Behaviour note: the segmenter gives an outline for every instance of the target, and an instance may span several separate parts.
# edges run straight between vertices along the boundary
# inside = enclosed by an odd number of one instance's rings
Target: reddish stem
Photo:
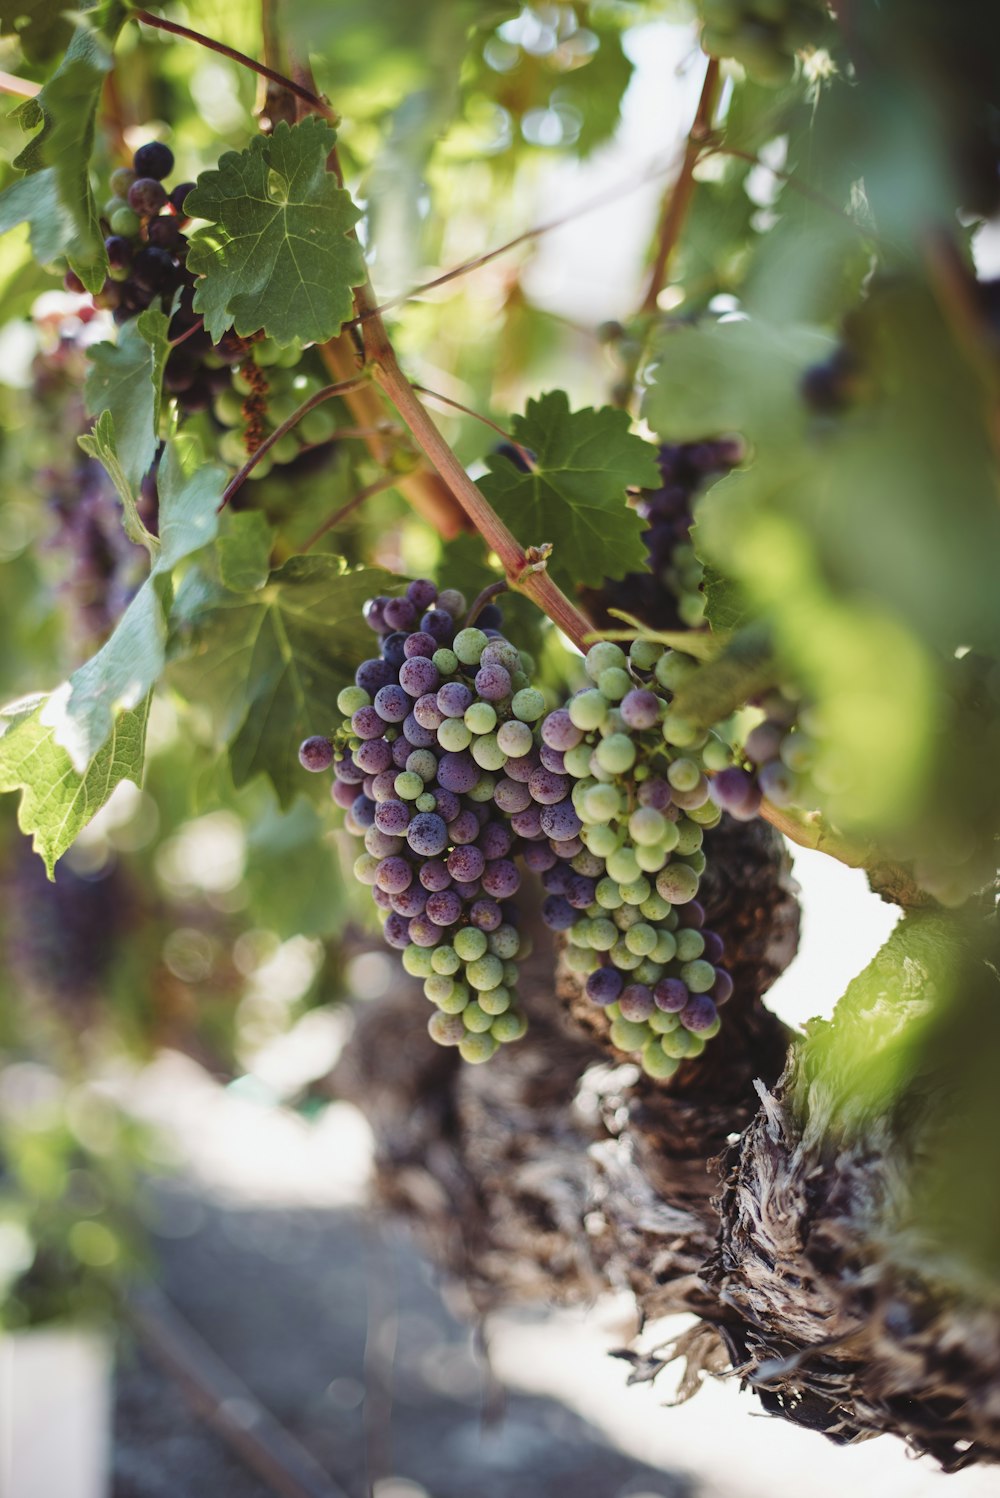
[[[228,484],[216,510],[222,511],[238,491],[256,466],[275,443],[292,430],[310,410],[329,399],[346,394],[367,382],[363,375],[355,379],[328,386],[315,393],[302,403],[293,414],[270,433]]]
[[[671,259],[683,227],[695,188],[694,170],[711,130],[711,123],[719,88],[719,62],[713,58],[708,61],[700,96],[678,176],[665,197],[658,236],[657,250],[646,294],[640,310],[644,313],[655,313],[659,294],[665,285]]]
[[[361,489],[354,497],[325,520],[303,545],[302,552],[310,550],[314,544],[351,513],[357,509],[368,499],[398,484],[401,475],[388,473]]]
[[[527,464],[533,469],[537,466],[530,452],[515,440],[512,435],[494,421],[471,408],[453,399],[412,381],[413,389],[423,396],[437,401],[475,419],[490,428],[517,450]]]

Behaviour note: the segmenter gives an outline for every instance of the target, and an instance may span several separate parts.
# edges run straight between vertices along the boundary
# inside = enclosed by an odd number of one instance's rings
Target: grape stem
[[[759,815],[788,839],[799,846],[826,854],[849,867],[862,869],[867,875],[871,889],[883,898],[906,909],[924,907],[934,902],[903,867],[879,856],[874,845],[856,843],[831,828],[818,813],[798,813],[786,808],[779,808],[765,798],[761,804]]]
[[[719,90],[719,61],[715,58],[709,58],[700,95],[678,176],[667,192],[662,209],[655,256],[646,293],[640,311],[646,315],[657,311],[657,300],[666,283],[670,263],[684,224],[696,186],[694,172],[711,132],[711,125]]]
[[[42,85],[33,81],[21,78],[0,70],[0,92],[16,97],[27,99],[35,98],[41,91]]]
[[[473,602],[464,621],[463,627],[467,628],[472,626],[482,611],[491,600],[500,594],[508,590],[508,584],[506,580],[498,580],[483,589]]]
[[[434,391],[415,382],[411,382],[414,390],[425,397],[439,402],[477,420],[490,428],[516,449],[526,463],[533,471],[537,465],[530,451],[517,442],[510,433],[491,419],[456,400]]]
[[[326,101],[313,91],[266,65],[217,40],[186,26],[156,16],[145,10],[139,9],[132,12],[132,18],[149,26],[181,37],[226,57],[258,75],[267,79],[303,100],[311,110],[335,124],[339,118],[336,113]]]
[[[327,518],[308,539],[301,548],[303,552],[309,551],[314,544],[350,514],[360,507],[366,500],[398,484],[400,480],[400,475],[391,473],[383,475],[360,490],[353,498]]]
[[[217,512],[221,512],[229,503],[253,470],[275,443],[292,430],[309,411],[329,399],[345,395],[367,382],[366,377],[359,375],[353,379],[327,386],[316,392],[300,405],[290,416],[270,433],[229,482],[217,507]]]

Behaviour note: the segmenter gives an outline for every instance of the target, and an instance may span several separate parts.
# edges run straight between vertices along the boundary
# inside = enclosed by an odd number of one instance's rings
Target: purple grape
[[[414,882],[405,890],[391,896],[392,908],[398,913],[409,918],[423,913],[426,907],[428,899],[427,892],[418,883]]]
[[[375,706],[367,705],[354,712],[351,721],[351,729],[357,737],[367,740],[380,738],[384,735],[385,722]]]
[[[384,939],[391,948],[402,950],[410,945],[410,921],[400,913],[393,911],[389,915],[384,925],[383,930]]]
[[[366,795],[357,795],[351,806],[351,813],[358,826],[363,830],[374,826],[375,820],[376,803]]]
[[[482,886],[486,893],[498,899],[507,899],[515,894],[520,885],[520,875],[514,862],[504,857],[487,864],[482,876]]]
[[[184,217],[184,204],[189,193],[194,190],[196,184],[192,182],[184,182],[174,187],[170,194],[170,203],[180,216]]]
[[[480,880],[468,881],[459,881],[455,880],[453,887],[463,901],[467,904],[475,900],[481,893]]]
[[[411,631],[416,624],[418,615],[413,603],[406,596],[397,598],[390,598],[384,607],[383,613],[386,624],[391,631]]]
[[[511,822],[512,830],[520,837],[530,841],[536,840],[544,836],[541,829],[540,820],[540,809],[536,806],[530,806],[524,810],[511,816]]]
[[[405,740],[414,748],[421,749],[430,748],[436,744],[436,735],[434,731],[421,725],[413,711],[403,721],[402,727]]]
[[[385,636],[382,642],[382,653],[383,659],[397,670],[405,658],[405,645],[409,635],[402,631],[395,631]]]
[[[397,673],[387,661],[380,659],[370,659],[361,663],[355,674],[355,684],[373,696],[384,686],[396,680]]]
[[[453,925],[461,918],[463,907],[461,898],[453,888],[431,894],[427,899],[426,912],[435,925],[443,927]]]
[[[531,773],[528,783],[530,792],[534,800],[543,805],[554,805],[564,800],[569,792],[571,783],[568,777],[559,775],[540,766]]]
[[[480,833],[480,825],[475,813],[470,807],[461,811],[448,827],[448,834],[450,839],[454,844],[465,845],[475,843]]]
[[[145,218],[155,215],[167,202],[167,194],[160,181],[151,177],[140,176],[130,186],[127,196],[128,203],[134,212]]]
[[[162,142],[154,141],[146,144],[137,149],[133,158],[133,168],[139,177],[146,177],[161,181],[170,175],[174,167],[174,155],[170,148]]]
[[[759,766],[778,757],[785,730],[775,722],[766,721],[759,724],[747,735],[744,746],[747,757]]]
[[[494,802],[500,810],[508,814],[512,814],[524,810],[532,804],[532,798],[528,786],[517,782],[505,776],[497,784],[494,791]]]
[[[417,655],[407,658],[400,668],[399,681],[404,690],[413,698],[418,698],[436,690],[440,682],[440,671],[429,658]]]
[[[732,977],[726,969],[716,966],[716,979],[710,991],[710,995],[717,1006],[721,1006],[731,998],[734,990],[734,985]]]
[[[609,966],[597,969],[588,976],[585,987],[586,994],[594,1003],[605,1007],[615,1002],[622,990],[624,982],[622,973],[613,967]]]
[[[438,606],[456,620],[466,612],[467,602],[464,594],[456,589],[445,589],[440,592],[438,599]]]
[[[424,888],[430,891],[441,890],[450,887],[452,880],[444,860],[434,857],[421,864],[419,871],[419,879]]]
[[[429,633],[419,631],[408,635],[404,644],[404,655],[408,659],[420,656],[430,658],[438,648],[438,642]]]
[[[411,706],[411,701],[405,690],[397,684],[391,683],[380,689],[374,698],[374,708],[385,723],[401,723],[409,713]]]
[[[442,934],[442,928],[433,923],[426,913],[411,919],[409,927],[409,936],[412,943],[425,947],[431,947],[437,944]]]
[[[396,894],[409,887],[413,877],[413,870],[405,858],[397,854],[381,860],[376,871],[375,882],[389,894]]]
[[[332,743],[326,738],[321,736],[313,736],[303,741],[298,750],[299,761],[303,768],[314,773],[322,772],[330,768],[333,762],[334,754]]]
[[[406,595],[416,611],[423,612],[434,604],[438,596],[438,591],[434,583],[425,579],[417,579],[410,582],[406,590]]]
[[[579,744],[583,736],[582,732],[573,723],[567,709],[559,709],[548,714],[541,724],[541,736],[544,743],[556,751],[564,752]]]
[[[628,692],[620,703],[620,711],[626,725],[633,730],[641,731],[654,727],[658,722],[662,703],[655,693],[646,689],[633,689]]]
[[[366,788],[366,793],[371,795],[372,799],[380,803],[398,800],[395,790],[396,769],[394,765],[389,769],[371,777],[371,786],[370,791]]]
[[[384,613],[385,605],[390,601],[386,595],[379,595],[367,601],[363,609],[363,616],[367,624],[377,633],[381,634],[386,632]]]
[[[640,805],[652,807],[665,813],[671,804],[673,792],[669,782],[659,777],[651,777],[638,786],[638,798]]]
[[[510,696],[512,691],[510,674],[504,667],[497,665],[480,666],[475,678],[475,686],[480,698],[488,702],[499,702]]]
[[[649,1018],[655,1007],[653,994],[649,987],[640,983],[630,983],[623,990],[618,1001],[622,1017],[633,1022],[642,1022]]]
[[[563,896],[551,895],[543,902],[542,911],[542,918],[548,928],[555,931],[564,931],[569,929],[578,918],[577,913]]]
[[[364,833],[364,844],[367,851],[377,858],[381,859],[400,853],[403,847],[402,839],[397,836],[390,836],[380,831],[377,826],[372,825]]]
[[[437,812],[449,826],[458,816],[462,809],[461,803],[458,796],[453,792],[445,788],[438,786],[434,791]]]
[[[479,839],[479,845],[488,861],[504,857],[510,852],[513,842],[513,836],[508,826],[501,822],[490,822],[482,829],[482,833]]]
[[[461,718],[474,700],[474,695],[468,686],[458,681],[448,681],[437,692],[437,705],[439,710],[446,718]]]
[[[720,936],[713,931],[703,931],[704,949],[702,954],[705,960],[715,965],[719,964],[724,958],[724,945]]]
[[[166,250],[175,256],[186,242],[178,224],[177,218],[171,214],[161,214],[152,218],[147,227],[147,238],[150,245]]]
[[[561,860],[569,861],[585,850],[585,846],[579,838],[560,841],[555,839],[549,839],[549,846]]]
[[[379,803],[376,808],[375,819],[375,825],[383,832],[390,835],[401,836],[406,833],[410,820],[410,811],[406,803],[396,800],[387,800]]]
[[[706,914],[703,906],[698,900],[691,900],[678,909],[678,918],[680,926],[695,929],[701,929],[704,925]]]
[[[523,756],[509,758],[504,768],[506,777],[519,783],[525,784],[529,782],[531,774],[540,766],[540,760],[537,752],[533,751]]]
[[[359,768],[352,755],[348,755],[334,763],[334,773],[337,779],[356,786],[361,784],[367,774]]]
[[[427,694],[417,699],[413,706],[413,715],[422,728],[432,731],[436,730],[445,719],[445,714],[441,712],[437,704],[436,694]]]
[[[334,780],[331,787],[332,798],[336,805],[345,810],[351,810],[355,799],[355,788],[345,782]]]
[[[653,994],[655,1005],[665,1012],[672,1013],[680,1013],[688,1003],[691,997],[685,985],[680,979],[668,977],[660,980],[653,989]]]
[[[174,289],[177,283],[177,268],[171,254],[165,249],[154,246],[146,246],[135,254],[132,264],[130,287],[147,293],[152,296],[168,292]]]
[[[583,824],[571,802],[567,800],[554,805],[545,805],[540,814],[540,826],[545,835],[555,841],[562,842],[577,838]]]
[[[484,898],[475,901],[470,910],[469,915],[471,924],[486,932],[494,931],[503,922],[503,912],[500,905],[495,899]]]
[[[112,235],[105,239],[105,248],[108,258],[109,267],[113,270],[125,271],[130,266],[132,257],[132,246],[129,240],[122,236]]]
[[[477,620],[477,625],[482,629],[484,633],[488,633],[492,630],[499,630],[503,622],[502,612],[497,605],[492,603],[482,607]]]
[[[420,620],[420,630],[429,634],[441,645],[449,645],[455,633],[455,625],[451,615],[444,610],[432,608],[423,614]]]
[[[758,813],[762,797],[760,788],[750,774],[739,768],[733,767],[720,771],[711,781],[708,793],[714,803],[737,820],[746,821],[753,819]]]
[[[564,774],[565,770],[564,753],[544,744],[539,747],[539,756],[541,764],[544,768],[556,774]]]
[[[461,883],[471,883],[480,880],[485,867],[485,859],[480,849],[471,844],[454,848],[447,860],[447,867],[454,880]]]
[[[585,910],[595,901],[595,880],[586,876],[576,875],[572,879],[565,893],[569,902],[575,909]]]
[[[371,890],[373,901],[378,908],[388,911],[392,909],[392,901],[394,897],[390,896],[387,892],[375,885]]]
[[[548,893],[563,895],[567,894],[575,877],[574,871],[565,864],[557,862],[544,873],[542,879],[543,886]]]
[[[393,740],[391,747],[392,764],[400,771],[405,768],[408,757],[412,751],[412,747],[407,739],[402,735]]]
[[[458,794],[469,791],[477,784],[480,777],[480,768],[466,751],[445,754],[440,761],[438,779],[441,786]]]
[[[392,747],[383,737],[367,739],[355,752],[356,764],[368,774],[374,775],[388,769],[393,762]]]
[[[422,858],[433,859],[448,846],[448,830],[442,817],[436,812],[421,812],[416,814],[406,829],[406,839],[413,852]],[[435,887],[429,884],[428,888]]]
[[[533,843],[524,849],[522,855],[525,865],[533,872],[541,874],[551,869],[557,861],[557,854],[545,843]]]

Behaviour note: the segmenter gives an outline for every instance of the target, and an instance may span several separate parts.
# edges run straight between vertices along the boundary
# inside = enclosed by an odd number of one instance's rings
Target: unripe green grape
[[[453,937],[452,945],[462,961],[467,963],[476,961],[487,953],[487,935],[477,927],[470,926],[459,929]]]
[[[350,717],[362,707],[370,705],[372,699],[366,690],[356,686],[349,686],[342,689],[336,700],[338,709],[345,717]]]
[[[729,745],[716,735],[711,733],[701,752],[701,760],[705,769],[712,772],[717,772],[730,766],[733,762],[733,752]]]
[[[255,467],[249,472],[248,478],[254,481],[258,481],[268,476],[272,469],[274,461],[272,453],[268,451],[263,458],[258,459]]]
[[[645,922],[639,922],[630,929],[625,935],[625,944],[630,951],[642,958],[650,956],[655,947],[657,937],[654,928]]]
[[[609,822],[618,813],[621,803],[620,791],[614,785],[598,783],[587,789],[581,797],[584,815],[587,821],[593,824]]]
[[[439,671],[442,677],[448,677],[453,675],[457,672],[459,663],[456,654],[446,647],[441,647],[433,653],[431,659]]]
[[[586,975],[593,971],[600,964],[596,953],[590,949],[579,947],[570,942],[564,950],[564,959],[570,970],[582,975]]]
[[[700,1039],[705,1042],[715,1037],[719,1032],[721,1028],[721,1020],[717,1016],[708,1027],[698,1033]]]
[[[691,657],[677,651],[669,650],[657,660],[654,674],[658,684],[672,693],[676,692],[698,669],[698,662]]]
[[[402,964],[405,971],[411,976],[417,978],[426,978],[430,976],[433,970],[434,949],[411,945],[402,951]]]
[[[529,723],[534,722],[541,717],[545,710],[545,700],[541,692],[536,689],[528,687],[515,692],[511,701],[511,707],[514,714],[519,720]]]
[[[694,760],[682,757],[673,761],[669,766],[667,772],[667,778],[671,786],[680,791],[685,792],[692,791],[700,782],[702,777],[700,768]]]
[[[466,1033],[464,1025],[460,1016],[449,1014],[439,1010],[432,1015],[428,1021],[427,1029],[431,1037],[437,1044],[449,1046],[459,1045]]]
[[[434,949],[418,948],[409,948],[405,950],[430,951],[431,967],[434,973],[450,977],[457,973],[461,965],[461,960],[453,947],[445,945]]]
[[[508,923],[503,923],[487,936],[488,950],[505,961],[516,957],[520,949],[521,941],[519,932],[514,926]]]
[[[677,943],[673,932],[662,927],[657,927],[657,939],[656,944],[651,955],[654,961],[661,964],[667,964],[676,957]]]
[[[595,892],[595,899],[602,908],[609,910],[617,910],[624,902],[617,881],[610,877],[606,877],[598,882]]]
[[[448,1013],[462,1013],[470,1001],[471,995],[470,990],[467,985],[455,980],[449,995],[446,1000],[440,1001],[438,1007]]]
[[[366,852],[358,856],[355,861],[353,867],[354,876],[359,882],[369,885],[374,885],[376,873],[380,860],[374,857]]]
[[[653,641],[637,639],[630,644],[629,657],[635,669],[642,671],[652,671],[663,654],[663,646]]]
[[[512,669],[510,675],[512,692],[516,692],[524,689],[530,686],[531,677],[522,669]]]
[[[626,773],[635,764],[636,754],[636,747],[630,737],[620,733],[614,733],[597,744],[595,752],[597,763],[611,775],[620,775]]]
[[[698,876],[686,864],[669,864],[658,874],[656,880],[657,891],[673,905],[686,903],[695,897],[699,884]]]
[[[604,859],[618,847],[618,838],[614,830],[605,824],[582,828],[580,836],[585,845],[595,856]]]
[[[657,1037],[653,1036],[643,1047],[641,1055],[641,1063],[643,1071],[652,1078],[658,1080],[666,1080],[673,1076],[679,1065],[678,1061],[666,1055]]]
[[[590,732],[598,729],[608,713],[608,702],[598,690],[593,688],[580,692],[567,703],[567,710],[574,725],[583,732]]]
[[[533,740],[532,731],[528,725],[515,718],[501,724],[496,733],[497,743],[505,755],[517,758],[523,757],[531,751]]]
[[[262,368],[277,364],[281,351],[277,344],[270,339],[265,337],[257,342],[254,346],[254,359]]]
[[[508,1043],[521,1039],[526,1032],[527,1022],[521,1013],[513,1009],[509,1009],[494,1020],[490,1033],[494,1039],[501,1043]]]
[[[650,881],[641,873],[634,881],[620,882],[619,886],[624,902],[630,906],[640,906],[649,895],[651,890]]]
[[[564,765],[566,772],[579,781],[589,777],[590,771],[589,767],[592,750],[591,746],[584,741],[564,753]]]
[[[250,395],[253,391],[253,387],[245,376],[238,370],[233,370],[231,377],[231,382],[234,389],[241,395],[245,396]]]
[[[139,233],[141,225],[141,218],[126,204],[117,208],[109,216],[110,228],[114,234],[127,238],[132,238]]]
[[[679,1060],[694,1058],[702,1053],[704,1049],[704,1043],[700,1037],[680,1027],[660,1037],[660,1044],[667,1055]]]
[[[475,739],[472,744],[471,751],[474,761],[483,769],[489,771],[500,770],[506,764],[507,756],[500,747],[495,733],[487,733]]]
[[[644,984],[652,989],[664,974],[664,966],[656,962],[650,957],[644,957],[634,972],[634,977],[633,981]]]
[[[679,595],[677,602],[678,613],[683,623],[690,629],[696,629],[703,624],[706,616],[707,600],[702,592],[693,591]]]
[[[493,1017],[482,1008],[479,1002],[475,1000],[466,1005],[462,1012],[462,1017],[466,1030],[473,1034],[488,1032],[491,1027]]]
[[[459,1053],[463,1060],[471,1064],[481,1064],[492,1058],[498,1047],[498,1042],[489,1031],[481,1033],[468,1033],[458,1046]]]
[[[467,748],[472,739],[472,734],[462,718],[446,718],[439,726],[437,730],[437,741],[446,752],[459,752]]]
[[[721,808],[717,807],[714,802],[708,800],[702,806],[686,809],[685,814],[688,819],[696,823],[704,829],[711,829],[718,825],[722,816]]]
[[[405,767],[407,771],[416,773],[425,784],[434,780],[437,772],[437,758],[430,749],[416,749],[408,755]]]
[[[701,826],[685,817],[675,824],[678,836],[675,846],[677,854],[681,857],[685,857],[701,848],[704,834]]]
[[[584,663],[587,674],[592,680],[597,681],[601,673],[608,669],[619,669],[625,667],[626,659],[624,651],[616,643],[600,641],[594,644],[587,653]]]
[[[630,815],[628,824],[629,832],[634,842],[640,845],[651,846],[661,842],[666,834],[667,818],[653,806],[641,806]]]
[[[667,711],[662,724],[662,735],[666,743],[677,748],[693,747],[698,739],[700,732],[695,724],[677,714],[672,709]]]
[[[612,921],[605,917],[599,916],[591,920],[590,927],[590,944],[593,949],[599,951],[611,951],[618,939],[619,933],[617,928]]]
[[[714,985],[716,976],[714,966],[703,959],[699,958],[683,964],[680,973],[681,978],[691,993],[707,993]]]
[[[219,457],[226,463],[241,468],[246,459],[246,452],[241,433],[236,430],[223,432],[220,436],[217,449]]]
[[[517,962],[511,959],[502,961],[502,981],[505,986],[512,990],[516,988],[520,976]]]
[[[590,878],[597,878],[604,874],[604,861],[585,848],[581,852],[573,856],[570,861],[570,866],[575,872]]]
[[[645,1022],[637,1023],[620,1018],[616,1018],[612,1023],[610,1029],[610,1038],[612,1042],[618,1049],[630,1053],[640,1051],[650,1038],[650,1032]]]
[[[642,917],[639,907],[623,903],[613,914],[611,918],[620,931],[626,932],[633,926],[642,922]]]
[[[684,862],[699,876],[704,873],[707,863],[707,859],[703,850],[699,849],[684,856]]]
[[[447,1007],[447,1002],[454,990],[455,986],[450,976],[433,973],[424,980],[424,992],[426,997],[440,1007]]]
[[[662,868],[667,861],[668,856],[667,849],[661,844],[653,846],[637,846],[634,851],[638,865],[643,874],[655,874]]]
[[[456,635],[451,647],[461,663],[468,665],[478,664],[483,651],[488,643],[488,638],[482,630],[473,627],[460,630]]]
[[[477,803],[487,803],[493,800],[496,783],[496,778],[492,773],[484,772],[474,786],[466,793],[469,799]]]
[[[500,985],[504,978],[504,965],[501,959],[490,953],[467,964],[466,976],[470,985],[480,992],[487,991]]]
[[[393,784],[397,796],[404,801],[410,800],[414,801],[424,793],[424,781],[417,773],[404,770],[397,775]]]
[[[597,686],[606,699],[613,702],[619,702],[633,686],[633,681],[626,670],[616,667],[609,667],[602,671],[597,679]]]
[[[283,464],[293,461],[298,455],[300,451],[300,443],[298,438],[293,432],[289,432],[272,444],[269,452],[274,461]]]
[[[497,717],[495,709],[488,703],[484,701],[478,701],[472,703],[464,714],[464,722],[473,734],[480,735],[490,734],[496,725]]]
[[[691,962],[700,957],[704,951],[705,943],[701,931],[693,928],[682,928],[677,934],[675,939],[676,957],[682,963]]]
[[[511,992],[506,986],[500,985],[489,991],[480,993],[477,1006],[486,1014],[494,1018],[505,1012],[511,1005]]]
[[[805,734],[800,731],[787,734],[782,740],[779,751],[779,757],[786,767],[794,773],[800,774],[809,771],[815,757],[816,749],[815,743]]]
[[[298,423],[297,430],[305,444],[317,444],[327,441],[336,429],[336,418],[333,412],[323,406],[318,406],[305,414]]]
[[[660,1035],[670,1034],[680,1028],[681,1023],[679,1015],[675,1013],[666,1013],[656,1008],[646,1021],[655,1034]]]
[[[623,735],[627,737],[630,731],[618,707],[610,706],[598,730],[602,739],[614,735]]]
[[[611,950],[610,956],[613,965],[623,971],[633,971],[640,965],[642,958],[637,954],[630,951],[622,937]]]
[[[583,917],[573,923],[568,932],[568,939],[578,946],[585,947],[592,947],[591,936],[591,919]]]
[[[415,805],[416,810],[422,812],[431,812],[435,810],[437,804],[436,797],[430,792],[424,791],[421,795],[416,798]]]
[[[608,875],[620,884],[633,882],[639,877],[640,871],[634,852],[628,845],[616,849],[607,857],[606,864]]]

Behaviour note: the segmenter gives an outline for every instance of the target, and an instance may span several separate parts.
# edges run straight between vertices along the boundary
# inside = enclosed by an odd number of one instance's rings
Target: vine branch
[[[0,92],[26,99],[35,98],[41,91],[42,85],[30,80],[24,79],[0,70]]]
[[[411,381],[413,390],[425,397],[439,402],[477,420],[493,430],[520,453],[525,461],[533,468],[536,466],[529,451],[516,441],[511,434],[490,418],[475,410],[449,397]]]
[[[301,548],[303,552],[309,551],[314,544],[350,514],[360,507],[365,501],[390,488],[399,485],[400,475],[390,473],[380,477],[364,487],[346,503],[326,519],[313,533]]]
[[[657,248],[648,286],[640,311],[650,314],[657,310],[657,298],[665,285],[670,263],[693,197],[695,185],[694,170],[711,132],[711,124],[719,89],[719,61],[711,57],[707,64],[701,92],[677,179],[668,190],[664,201],[657,241]]]
[[[300,405],[290,416],[270,433],[229,482],[217,507],[217,512],[221,512],[230,502],[253,470],[275,443],[292,430],[309,411],[329,399],[347,394],[366,381],[364,376],[358,375],[355,379],[327,386],[316,392]]]

